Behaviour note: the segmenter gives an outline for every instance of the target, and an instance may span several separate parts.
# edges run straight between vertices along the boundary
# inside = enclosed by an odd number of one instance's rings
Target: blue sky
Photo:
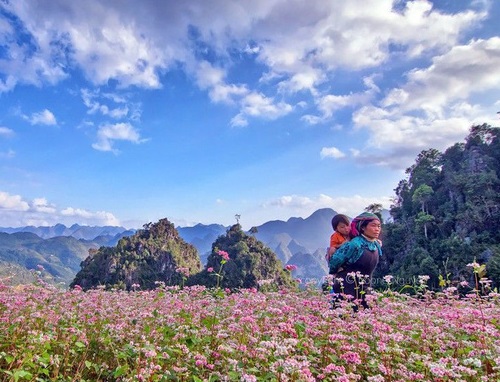
[[[238,213],[244,229],[269,221],[308,216],[317,209],[328,207],[353,217],[373,202],[389,208],[395,187],[421,150],[434,148],[442,150],[464,139],[472,124],[487,123],[497,127],[500,107],[500,1],[300,0],[192,0],[188,1],[124,0],[0,0],[0,227],[55,224],[120,225],[133,229],[165,217],[181,227],[198,223],[233,224]]]

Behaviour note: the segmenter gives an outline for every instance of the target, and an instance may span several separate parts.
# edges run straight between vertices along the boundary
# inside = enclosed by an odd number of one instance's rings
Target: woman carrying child
[[[378,216],[372,213],[365,212],[354,218],[351,224],[350,235],[352,239],[346,242],[337,250],[333,254],[329,262],[330,274],[334,275],[334,280],[333,291],[340,296],[345,295],[350,299],[361,300],[361,305],[366,308],[368,307],[364,297],[367,289],[371,284],[371,277],[377,265],[382,252],[379,236],[381,232],[381,222]]]

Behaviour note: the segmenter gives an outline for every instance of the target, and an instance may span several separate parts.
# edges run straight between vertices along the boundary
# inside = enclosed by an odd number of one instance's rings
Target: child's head
[[[350,229],[350,223],[349,219],[346,215],[340,214],[338,214],[333,217],[331,222],[333,230],[338,232],[344,236],[348,236]]]

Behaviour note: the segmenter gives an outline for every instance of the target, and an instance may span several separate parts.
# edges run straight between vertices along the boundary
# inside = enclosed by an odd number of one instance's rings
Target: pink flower
[[[287,264],[285,268],[286,270],[291,272],[292,271],[296,270],[297,268],[297,266],[292,264]]]
[[[359,364],[361,363],[361,359],[358,353],[350,351],[346,352],[346,353],[341,355],[340,357],[345,360],[349,363],[355,364]]]
[[[186,277],[189,277],[189,268],[185,267],[178,267],[177,269],[176,267],[176,272],[180,273],[181,274]]]
[[[228,252],[221,250],[219,250],[218,253],[224,260],[229,260],[230,258]]]
[[[208,267],[207,269],[207,273],[208,272],[210,273],[214,271],[214,268],[212,267]]]

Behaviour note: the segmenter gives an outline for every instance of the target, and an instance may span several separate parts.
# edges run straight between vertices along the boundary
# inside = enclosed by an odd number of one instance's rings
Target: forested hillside
[[[195,247],[185,242],[179,235],[173,224],[166,219],[162,219],[156,223],[146,224],[143,229],[137,231],[134,235],[120,239],[116,247],[102,247],[98,250],[90,251],[89,255],[81,264],[82,268],[77,274],[71,286],[79,285],[83,290],[103,286],[109,288],[132,289],[133,284],[145,289],[153,289],[157,286],[156,282],[161,282],[167,285],[175,285],[180,283],[183,270],[192,274],[201,270],[201,264],[198,253]]]
[[[45,240],[32,233],[26,232],[18,232],[10,234],[0,232],[0,278],[11,284],[22,284],[31,283],[36,279],[32,273],[44,268],[46,281],[67,286],[73,279],[80,266],[81,261],[87,257],[89,249],[97,247],[93,242],[85,243],[72,237],[55,237]]]
[[[383,260],[376,272],[377,277],[390,274],[400,279],[402,283],[417,275],[430,275],[430,284],[437,287],[441,276],[441,284],[452,280],[470,281],[471,269],[466,266],[475,260],[486,265],[487,276],[498,286],[500,279],[500,129],[485,125],[473,126],[464,143],[458,143],[450,147],[443,153],[433,149],[422,151],[417,158],[415,164],[406,170],[407,177],[399,182],[395,190],[396,196],[391,211],[393,222],[384,225]]]

